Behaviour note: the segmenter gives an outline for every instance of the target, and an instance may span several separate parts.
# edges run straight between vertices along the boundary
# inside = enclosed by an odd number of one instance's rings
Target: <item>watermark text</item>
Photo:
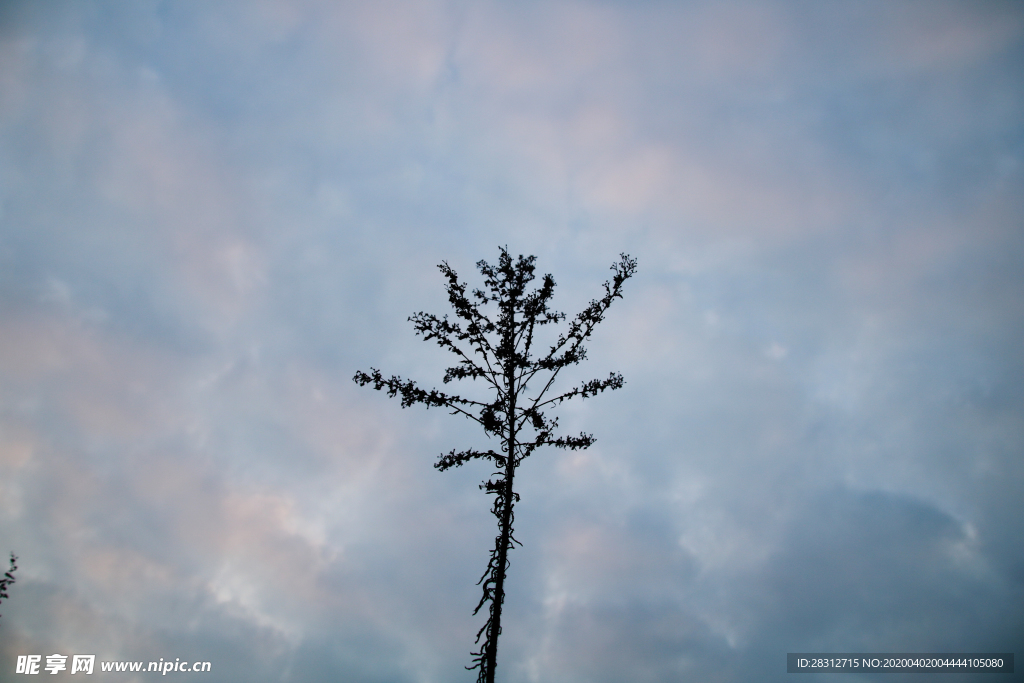
[[[36,675],[43,673],[54,675],[61,673],[92,675],[96,669],[96,655],[76,654],[69,656],[56,653],[49,655],[18,655],[15,670],[16,674]],[[100,661],[98,670],[102,672],[141,672],[166,674],[175,673],[210,672],[212,664],[207,661],[193,661],[177,658],[173,660],[161,658],[157,661]]]

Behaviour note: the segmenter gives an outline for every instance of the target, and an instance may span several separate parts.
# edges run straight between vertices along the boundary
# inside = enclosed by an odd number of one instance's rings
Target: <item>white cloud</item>
[[[858,10],[777,3],[467,5],[420,1],[377,3],[264,3],[100,9],[69,3],[50,18],[24,10],[0,38],[0,454],[0,530],[22,561],[2,622],[6,653],[86,646],[127,659],[169,654],[209,658],[226,679],[450,680],[469,661],[479,578],[494,531],[478,467],[440,474],[430,467],[437,454],[477,438],[468,425],[444,414],[407,411],[349,381],[370,364],[429,383],[440,378],[443,353],[416,340],[404,318],[417,309],[444,312],[440,259],[476,283],[471,264],[502,246],[537,255],[559,283],[558,304],[571,313],[587,304],[619,250],[640,257],[640,272],[595,335],[582,377],[623,370],[625,389],[562,411],[564,426],[594,432],[600,441],[587,453],[538,453],[522,468],[521,541],[513,559],[502,665],[510,680],[763,680],[767,653],[856,642],[884,649],[887,636],[942,649],[949,641],[983,649],[1015,641],[1014,615],[999,605],[1018,604],[1020,447],[1020,181],[1014,55],[1021,39],[1021,14],[1013,5],[869,4]],[[801,581],[817,592],[812,607],[791,600]],[[844,597],[878,589],[889,597],[848,605]]]

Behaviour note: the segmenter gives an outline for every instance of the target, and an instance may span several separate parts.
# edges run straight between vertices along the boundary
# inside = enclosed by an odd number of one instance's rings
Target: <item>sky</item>
[[[0,607],[0,680],[13,680],[18,655],[95,654],[98,661],[209,660],[214,681],[425,683],[474,680],[469,652],[484,615],[471,615],[497,527],[479,483],[491,474],[482,462],[439,474],[432,463],[451,448],[491,447],[470,422],[437,410],[407,409],[351,379],[371,367],[438,386],[450,358],[415,336],[408,315],[449,310],[438,264],[445,260],[473,287],[482,283],[474,264],[507,248],[556,278],[554,306],[572,316],[597,295],[622,251],[640,266],[563,385],[621,371],[624,388],[556,410],[567,433],[592,432],[598,441],[587,451],[538,450],[518,471],[517,548],[512,552],[497,669],[501,683],[734,682],[786,680],[786,652],[1012,652],[1024,642],[1024,85],[1024,4],[1012,1],[738,1],[492,0],[8,2],[0,4],[0,550],[18,554],[17,581]],[[900,681],[900,676],[846,674],[846,681]],[[96,674],[126,682],[152,675]]]

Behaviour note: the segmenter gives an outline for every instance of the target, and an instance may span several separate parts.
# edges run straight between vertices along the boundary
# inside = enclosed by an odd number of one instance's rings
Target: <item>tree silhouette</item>
[[[458,357],[457,365],[447,368],[442,382],[467,379],[484,381],[495,394],[491,402],[478,401],[432,389],[428,391],[396,375],[387,379],[374,367],[370,374],[360,371],[353,378],[357,384],[387,391],[389,397],[400,396],[403,408],[419,403],[429,407],[444,407],[479,424],[487,436],[500,440],[499,451],[470,449],[442,454],[434,467],[442,471],[478,458],[492,461],[498,470],[480,488],[495,496],[492,511],[500,525],[488,566],[477,585],[482,585],[482,595],[473,615],[489,602],[488,619],[478,632],[470,670],[478,669],[478,683],[493,683],[509,552],[519,541],[513,537],[513,506],[521,497],[512,489],[515,472],[520,463],[542,445],[574,450],[587,448],[595,442],[593,435],[556,436],[557,417],[547,417],[545,411],[575,397],[586,398],[624,385],[622,374],[612,373],[606,378],[587,381],[554,397],[549,393],[561,369],[586,359],[585,342],[616,297],[621,299],[623,283],[636,272],[636,260],[623,253],[611,267],[615,276],[604,284],[604,297],[593,300],[569,324],[542,356],[534,357],[533,350],[537,328],[566,320],[565,314],[548,308],[556,284],[550,273],[543,276],[541,286],[527,293],[527,285],[534,280],[535,256],[512,258],[504,247],[496,267],[482,260],[475,264],[484,278],[485,289],[473,289],[470,293],[446,261],[438,266],[447,280],[446,289],[457,320],[420,312],[408,318],[424,341],[432,340]]]
[[[17,558],[13,552],[11,552],[10,559],[10,566],[8,571],[4,573],[3,578],[0,578],[0,601],[10,598],[7,592],[8,586],[13,585],[15,582],[14,572],[18,569],[16,563]]]

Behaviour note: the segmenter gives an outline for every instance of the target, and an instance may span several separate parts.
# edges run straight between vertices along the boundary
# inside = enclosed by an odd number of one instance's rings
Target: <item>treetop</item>
[[[579,363],[587,357],[584,344],[615,299],[622,298],[623,283],[636,272],[637,261],[623,253],[611,267],[614,276],[603,284],[604,296],[592,300],[542,354],[535,354],[535,332],[538,327],[563,322],[567,315],[550,307],[556,282],[551,274],[542,275],[539,286],[529,289],[536,276],[535,256],[512,257],[506,248],[501,248],[497,265],[480,259],[476,265],[484,280],[483,288],[470,289],[446,261],[438,266],[447,281],[445,288],[456,319],[420,311],[409,317],[417,334],[426,341],[432,340],[458,357],[457,363],[444,371],[443,382],[483,379],[494,391],[493,401],[479,401],[436,389],[422,390],[414,381],[395,376],[387,378],[373,367],[370,374],[359,372],[352,378],[361,386],[369,384],[393,397],[400,396],[402,408],[419,403],[427,407],[444,407],[480,424],[487,435],[502,438],[504,453],[510,429],[517,434],[526,427],[532,431],[532,438],[515,440],[517,462],[542,445],[573,449],[587,448],[594,442],[593,435],[555,436],[558,419],[546,417],[543,410],[573,398],[585,399],[609,389],[619,389],[625,384],[621,374],[611,372],[607,378],[590,380],[558,395],[548,395],[561,368]],[[443,455],[435,466],[442,470],[479,457],[504,463],[504,456],[495,452],[470,450]],[[527,391],[533,380],[536,392]]]

